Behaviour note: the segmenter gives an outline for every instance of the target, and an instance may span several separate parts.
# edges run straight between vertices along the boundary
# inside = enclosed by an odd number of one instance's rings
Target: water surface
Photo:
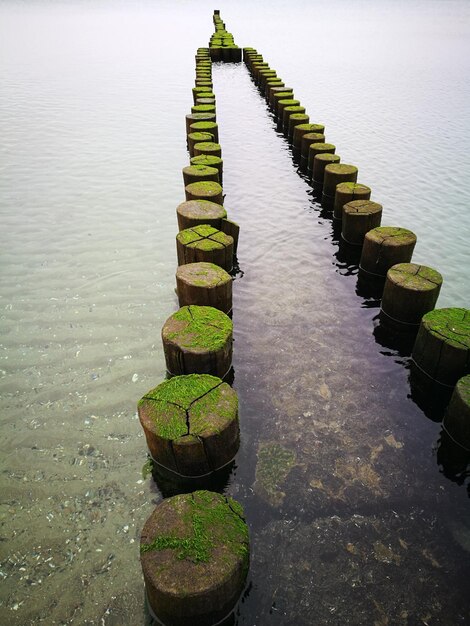
[[[2,380],[1,621],[10,624],[147,624],[138,553],[139,530],[161,494],[152,477],[141,473],[147,450],[135,412],[136,400],[165,377],[159,329],[177,306],[174,293],[176,205],[184,199],[181,169],[187,162],[183,120],[191,105],[195,50],[210,39],[212,4],[183,2],[176,9],[165,2],[74,3],[12,2],[1,5],[2,259]],[[243,65],[214,67],[227,210],[242,228],[239,256],[241,271],[234,285],[235,385],[241,399],[242,444],[227,490],[245,504],[254,549],[248,589],[237,615],[238,624],[464,624],[470,614],[466,585],[470,539],[467,489],[444,475],[456,478],[455,452],[439,445],[440,424],[430,420],[409,396],[407,359],[374,340],[376,303],[356,294],[356,270],[341,257],[330,219],[321,212]],[[383,223],[411,228],[419,235],[415,258],[440,270],[444,277],[440,306],[468,306],[469,158],[469,8],[466,2],[351,3],[337,2],[218,5],[238,44],[256,47],[294,90],[313,120],[323,123],[343,162],[356,163],[363,181],[384,206]]]

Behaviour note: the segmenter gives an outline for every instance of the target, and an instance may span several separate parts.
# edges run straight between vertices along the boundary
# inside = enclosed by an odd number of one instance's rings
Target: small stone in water
[[[133,383],[137,382],[138,378],[138,374],[136,372],[132,377],[132,381]]]

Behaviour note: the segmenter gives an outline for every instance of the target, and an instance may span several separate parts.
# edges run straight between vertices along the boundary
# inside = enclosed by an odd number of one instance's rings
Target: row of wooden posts
[[[417,236],[409,229],[393,226],[381,226],[382,204],[371,200],[371,190],[367,185],[357,182],[358,170],[354,165],[342,163],[334,144],[325,142],[325,125],[313,122],[292,91],[254,48],[243,48],[243,59],[255,83],[266,100],[277,122],[277,127],[291,144],[294,157],[311,182],[314,190],[321,199],[322,208],[331,211],[336,228],[341,228],[342,244],[360,250],[359,278],[363,283],[368,281],[380,286],[381,296],[380,320],[383,327],[416,336],[412,352],[412,362],[420,380],[444,393],[452,391],[451,399],[444,416],[444,428],[455,442],[466,449],[470,448],[470,310],[463,308],[435,309],[443,278],[437,270],[411,261]]]
[[[215,31],[208,48],[199,48],[196,55],[196,74],[191,111],[186,117],[186,132],[190,163],[182,169],[185,199],[177,208],[178,233],[176,237],[177,258],[176,289],[180,309],[167,319],[161,331],[168,378],[146,394],[138,403],[138,412],[151,456],[156,465],[180,479],[211,477],[232,462],[239,446],[238,396],[231,386],[233,329],[232,318],[232,270],[237,250],[239,226],[228,217],[224,206],[223,181],[223,164],[212,79],[212,60],[241,60],[241,53],[216,10],[213,17]],[[162,500],[146,522],[141,535],[141,560],[150,614],[168,626],[215,624],[225,618],[233,609],[245,585],[249,564],[249,536],[243,510],[239,503],[214,491],[198,490],[180,481],[179,490],[188,492]]]
[[[178,233],[176,237],[177,257],[176,288],[180,308],[163,325],[162,336],[168,378],[138,401],[138,413],[154,464],[178,477],[209,477],[231,463],[239,447],[238,397],[230,385],[233,335],[232,313],[232,272],[240,230],[227,214],[223,189],[223,164],[212,79],[212,61],[240,61],[241,53],[216,10],[212,15],[215,29],[208,48],[198,48],[192,110],[186,117],[186,132],[190,163],[182,169],[186,200],[177,206]],[[361,251],[360,272],[362,278],[384,284],[381,302],[381,323],[417,335],[412,355],[416,367],[434,384],[454,390],[446,415],[445,426],[452,437],[462,445],[470,447],[470,312],[466,309],[434,309],[443,279],[435,269],[411,262],[417,235],[402,227],[381,226],[382,205],[371,199],[371,188],[357,181],[357,166],[342,163],[334,145],[326,142],[324,124],[313,123],[293,93],[253,48],[243,48],[243,60],[273,112],[279,129],[284,133],[326,210],[331,211],[345,245]],[[215,492],[188,489],[189,493],[164,499],[146,521],[141,538],[141,559],[150,613],[168,625],[216,623],[233,609],[244,586],[249,564],[249,536],[240,504]]]

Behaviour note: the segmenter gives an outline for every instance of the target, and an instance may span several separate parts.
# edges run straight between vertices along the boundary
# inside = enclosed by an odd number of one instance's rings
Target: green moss
[[[259,446],[258,453],[258,462],[256,468],[256,482],[266,491],[269,496],[276,497],[279,490],[296,461],[295,453],[288,449],[277,443],[264,443]]]
[[[177,239],[182,245],[186,246],[196,241],[200,241],[203,237],[193,228],[189,228],[181,231],[177,234]]]
[[[202,195],[209,196],[221,194],[223,190],[220,184],[216,182],[212,181],[198,181],[190,184],[185,187],[189,193],[197,196]]]
[[[348,174],[346,175],[357,173],[358,170],[356,166],[346,164],[334,163],[327,166],[330,173],[337,174]]]
[[[210,166],[214,166],[219,165],[223,163],[222,158],[215,155],[206,154],[202,154],[194,157],[190,160],[191,164],[202,164]]]
[[[208,141],[204,142],[198,143],[197,148],[201,150],[217,151],[221,150],[221,148],[220,144],[213,142],[206,142]]]
[[[204,121],[202,122],[196,122],[190,126],[194,133],[195,132],[209,132],[218,128],[218,127],[217,123],[209,121],[210,122]]]
[[[210,142],[212,141],[214,137],[211,133],[205,132],[192,132],[188,134],[188,140],[191,140],[195,142],[195,143]]]
[[[191,305],[182,307],[177,312],[173,314],[172,319],[179,321],[186,322],[185,326],[176,332],[170,332],[166,335],[169,340],[178,340],[178,344],[187,348],[198,348],[210,351],[217,351],[224,348],[228,340],[232,337],[233,325],[229,317],[221,311],[212,307]]]
[[[305,124],[300,124],[296,126],[297,131],[298,130],[305,131],[306,134],[313,133],[315,129],[314,130],[315,125],[314,124],[304,123]]]
[[[213,492],[203,491],[197,491],[190,494],[176,496],[168,500],[178,500],[178,510],[182,499],[187,506],[182,518],[189,535],[185,537],[179,537],[172,535],[159,535],[150,543],[141,545],[141,553],[152,551],[175,550],[177,560],[186,560],[195,563],[208,563],[215,549],[222,549],[230,553],[248,560],[249,548],[249,537],[248,528],[243,516],[243,510],[239,504],[232,499]]]
[[[201,435],[206,432],[219,432],[216,427],[215,422],[222,419],[225,424],[237,418],[238,406],[238,399],[235,393],[229,387],[225,382],[215,388],[209,393],[201,397],[193,403],[190,409],[190,433],[196,435]],[[218,419],[215,420],[210,417],[215,412]],[[229,393],[226,392],[229,388]]]
[[[173,404],[186,410],[188,410],[192,403],[203,396],[222,383],[221,379],[212,375],[204,374],[191,374],[187,375],[175,376],[170,379],[163,382],[153,389],[146,393],[140,402],[147,400],[158,401]]]
[[[280,91],[282,92],[277,92],[274,94],[274,98],[278,101],[281,101],[286,99],[292,96],[292,92],[288,92]]]
[[[154,462],[150,457],[144,464],[141,471],[143,481],[144,479],[145,481],[147,477],[152,474],[154,467]]]
[[[193,227],[194,232],[196,233],[200,236],[206,238],[206,237],[210,237],[214,235],[219,232],[219,231],[211,226],[206,224],[204,224],[197,226]]]
[[[199,241],[189,245],[190,248],[196,248],[201,251],[210,252],[214,250],[220,250],[225,247],[223,244],[213,240],[212,238],[206,238],[208,239],[203,239]]]
[[[462,399],[466,404],[470,406],[470,375],[468,375],[463,377],[458,381],[456,385],[456,389]]]
[[[470,310],[462,308],[445,308],[443,309],[436,309],[425,314],[422,319],[424,326],[434,335],[445,340],[459,345],[459,347],[464,347],[470,350]]]
[[[421,265],[410,263],[401,263],[393,266],[389,271],[390,279],[399,284],[409,289],[420,291],[434,290],[436,286],[442,285],[442,276],[434,269]]]
[[[313,143],[315,144],[311,144],[309,149],[314,152],[320,152],[335,150],[336,148],[337,147],[332,144],[326,143]],[[328,157],[326,155],[322,155],[322,159],[324,156],[327,161]],[[335,155],[329,155],[332,157]],[[337,157],[333,159],[335,161]]]
[[[291,120],[301,120],[308,119],[308,115],[301,113],[294,113],[288,117]]]
[[[196,105],[191,108],[192,113],[196,113],[201,112],[199,113],[208,112],[215,112],[215,105],[203,104],[199,105]]]
[[[293,115],[294,114],[303,114],[305,111],[305,107],[296,105],[294,106],[290,106],[284,107],[284,112],[287,112]]]
[[[300,103],[300,101],[293,99],[282,99],[280,100],[279,100],[278,104],[283,106],[284,107],[298,106]]]
[[[337,189],[344,192],[353,194],[359,192],[357,191],[362,191],[369,192],[370,188],[362,184],[357,183],[353,182],[345,182],[338,184]]]
[[[315,158],[317,158],[322,161],[326,163],[337,163],[339,160],[339,156],[334,154],[323,152],[319,151],[321,150],[316,150]]]
[[[217,168],[210,167],[206,165],[200,164],[191,165],[184,168],[183,172],[188,175],[193,176],[214,176],[219,174]]]

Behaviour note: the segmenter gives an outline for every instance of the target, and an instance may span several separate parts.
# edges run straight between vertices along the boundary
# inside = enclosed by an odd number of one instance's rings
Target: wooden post
[[[216,122],[208,121],[202,121],[198,122],[194,122],[190,127],[190,132],[193,133],[201,132],[206,133],[210,133],[213,137],[213,141],[217,143],[219,142],[218,133],[218,125]]]
[[[211,113],[215,114],[216,110],[216,106],[212,104],[213,105],[195,105],[191,107],[191,112],[192,114],[197,113]]]
[[[293,137],[295,129],[298,125],[308,125],[310,119],[308,115],[304,113],[299,112],[298,114],[294,112],[288,116],[287,125],[287,137],[290,143],[293,144]],[[284,113],[286,113],[286,109]]]
[[[303,123],[295,126],[293,134],[293,147],[297,150],[301,150],[302,146],[302,140],[304,136],[309,135],[314,135],[321,138],[318,141],[324,140],[324,126],[319,124]],[[313,141],[309,143],[315,143]]]
[[[191,183],[185,187],[186,201],[194,200],[208,200],[221,205],[223,204],[223,191],[222,187],[219,183],[205,180],[200,182]]]
[[[344,182],[351,182],[355,183],[357,180],[358,170],[356,166],[345,164],[334,163],[328,165],[325,167],[322,200],[322,206],[329,208],[333,208],[334,204],[337,185]]]
[[[377,227],[367,232],[364,239],[362,253],[359,267],[361,272],[365,272],[369,274],[381,277],[385,277],[389,269],[394,265],[400,263],[410,263],[416,242],[416,235],[411,231],[403,228],[395,227]]]
[[[285,99],[291,97],[293,98],[293,88],[284,87],[270,88],[269,91],[269,104],[271,109],[275,112],[277,105],[277,99]]]
[[[329,148],[330,144],[311,144],[309,151],[309,162],[311,154],[314,154],[312,173],[313,183],[316,188],[323,188],[324,175],[325,169],[327,165],[340,162],[340,156],[339,156],[328,151],[335,148]]]
[[[270,79],[268,78],[265,83],[264,92],[263,94],[265,98],[268,102],[269,104],[269,98],[270,90],[271,88],[275,88],[284,87],[285,83],[281,80],[278,78],[272,78]]]
[[[300,101],[290,97],[278,99],[277,94],[274,96],[277,104],[277,107],[275,112],[278,122],[278,128],[282,131],[283,119],[283,112],[286,107],[293,107],[300,106]]]
[[[470,374],[459,379],[455,387],[448,407],[445,414],[443,422],[443,427],[453,440],[468,451],[470,450]]]
[[[229,315],[232,309],[232,277],[223,269],[215,264],[201,262],[203,263],[196,263],[186,264],[178,266],[176,274],[177,292],[180,307],[188,305],[211,306],[220,310]]]
[[[186,167],[182,169],[184,183],[185,187],[190,184],[195,182],[208,181],[219,182],[219,173],[217,168],[213,168],[208,166],[202,165],[191,165]]]
[[[205,200],[192,200],[181,203],[177,208],[177,214],[178,226],[180,231],[200,225],[207,224],[220,231],[221,221],[228,216],[223,206],[214,202]]]
[[[381,305],[381,319],[390,325],[401,327],[406,326],[408,330],[414,330],[410,327],[414,326],[417,333],[422,316],[426,313],[434,309],[442,284],[442,277],[438,271],[426,266],[409,263],[401,263],[393,266],[388,270]]]
[[[221,157],[221,148],[220,144],[213,142],[209,142],[202,142],[194,144],[194,156],[197,156],[203,154],[216,156]]]
[[[214,142],[214,137],[211,133],[207,132],[192,132],[187,135],[188,147],[189,152],[191,159],[194,155],[194,148],[195,144],[199,143],[208,142]]]
[[[232,339],[233,325],[229,317],[221,311],[212,307],[191,305],[181,308],[167,319],[162,329],[162,338],[167,370],[171,376],[195,373],[204,373],[223,378],[228,372],[231,366],[232,358]]]
[[[178,264],[181,265],[188,263],[201,262],[206,262],[215,263],[230,273],[233,264],[234,244],[232,237],[208,225],[204,224],[199,226],[194,227],[180,231],[176,236]]]
[[[205,165],[217,168],[219,172],[219,181],[222,185],[223,175],[223,160],[219,157],[214,155],[208,154],[201,154],[190,159],[191,165]]]
[[[225,466],[234,458],[239,446],[238,401],[236,392],[219,378],[205,374],[191,374],[170,378],[145,394],[138,404],[138,414],[152,459],[160,465],[183,476],[204,476]]]
[[[214,105],[215,107],[215,98],[205,97],[197,97],[196,100],[195,104],[196,106],[203,105]]]
[[[190,114],[186,115],[186,135],[190,134],[190,126],[194,123],[200,121],[215,121],[216,119],[215,114],[205,114],[200,113],[196,114]]]
[[[333,218],[340,221],[342,220],[342,211],[344,204],[345,204],[354,200],[370,200],[371,189],[365,185],[360,184],[353,182],[343,182],[337,185],[334,202],[334,209]]]
[[[362,246],[366,233],[370,230],[380,225],[382,214],[382,205],[378,203],[367,200],[356,200],[343,205],[342,228],[341,237],[348,243],[355,246]]]
[[[423,316],[413,349],[412,358],[417,367],[430,378],[441,385],[452,387],[457,383],[458,379],[470,373],[470,310],[462,308],[444,308],[431,311]]]
[[[320,159],[317,165],[318,172],[316,177],[314,172],[315,164],[315,156],[322,154],[328,154],[333,155],[335,154],[336,146],[329,143],[325,143],[323,135],[323,139],[309,144],[308,147],[308,162],[307,169],[314,182],[322,180],[321,185],[323,185],[324,169],[328,163],[340,163],[340,158],[336,158],[331,159],[327,157]],[[302,141],[305,141],[305,135]]]
[[[160,502],[145,523],[140,540],[141,563],[150,611],[159,623],[175,626],[218,623],[233,610],[245,585],[249,564],[249,535],[242,506],[231,498],[215,492],[195,491],[168,498]]]

